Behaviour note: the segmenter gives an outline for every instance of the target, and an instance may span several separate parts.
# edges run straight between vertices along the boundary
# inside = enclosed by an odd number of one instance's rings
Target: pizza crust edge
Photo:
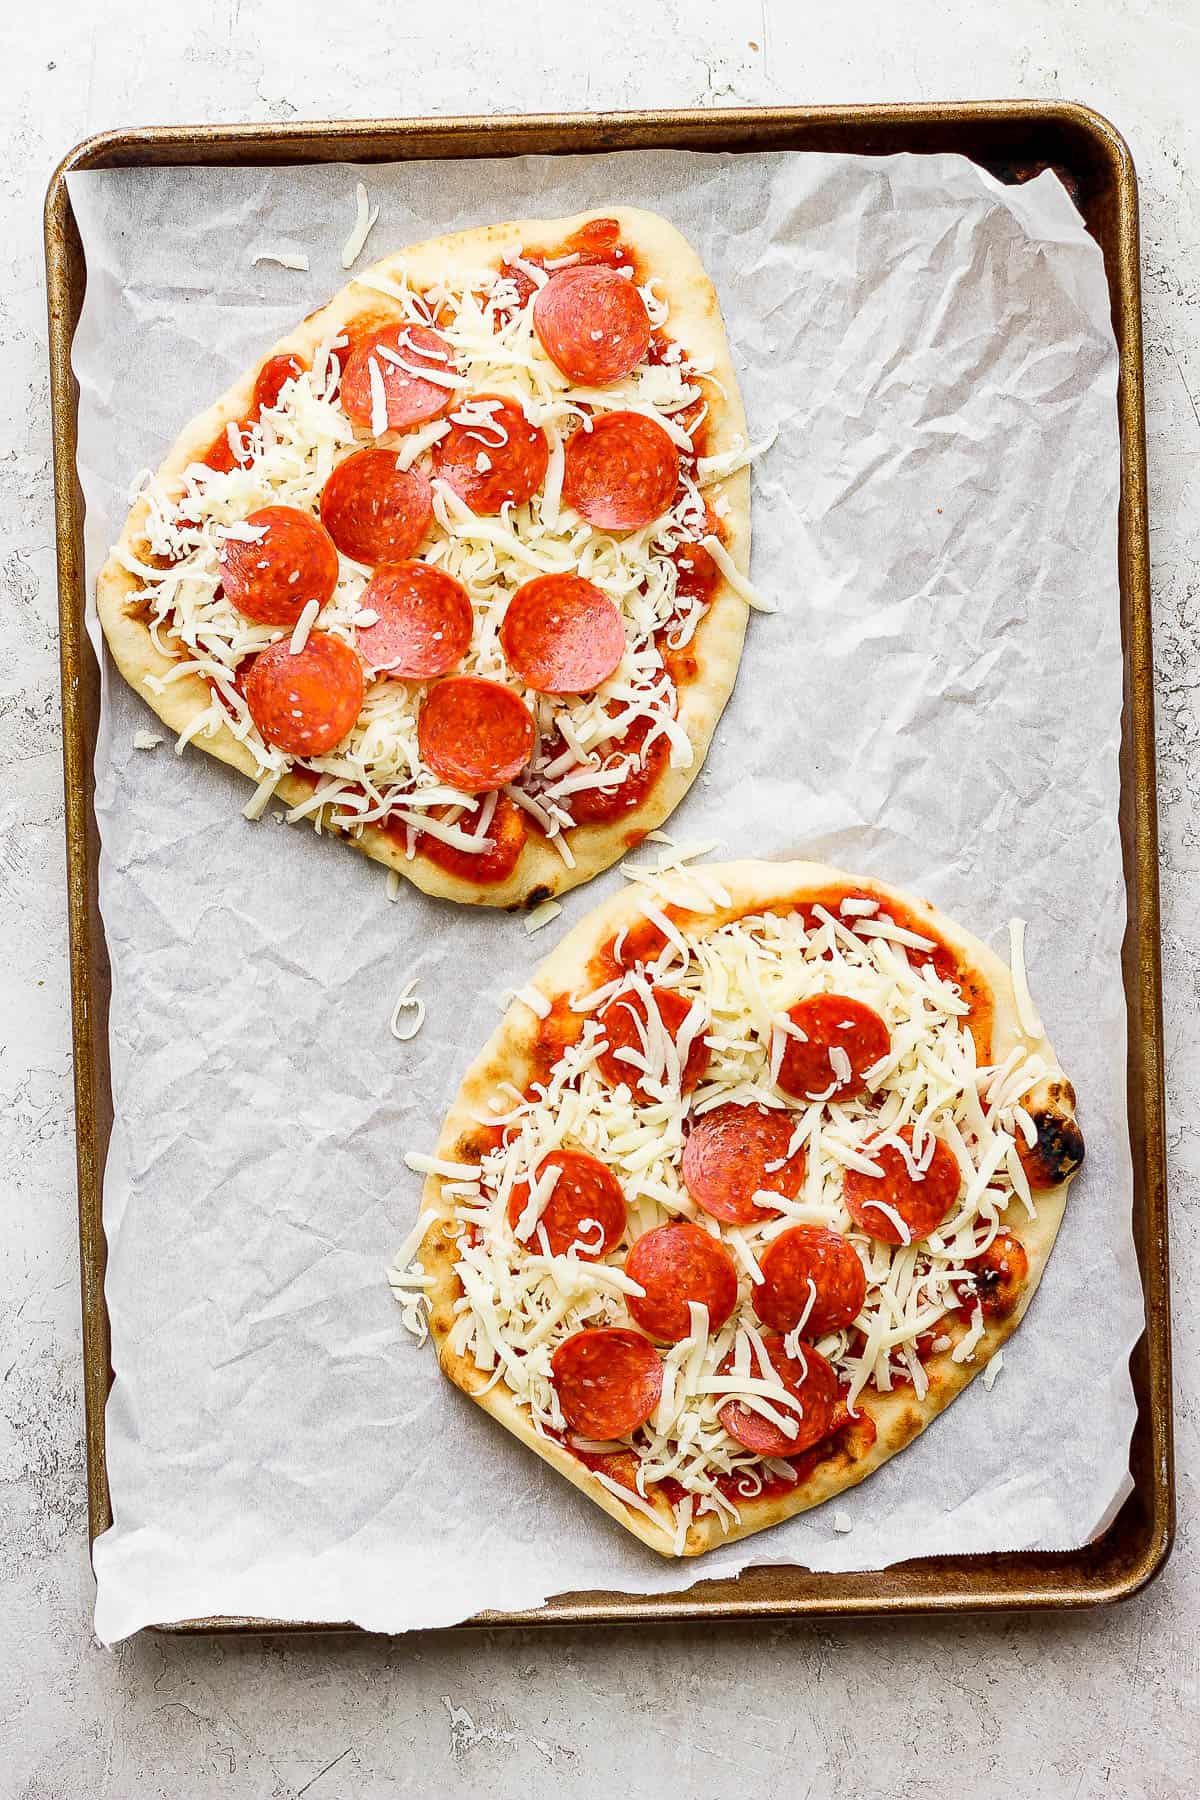
[[[714,285],[689,241],[662,217],[639,208],[600,207],[564,219],[515,221],[476,227],[394,251],[353,279],[269,350],[215,402],[185,427],[157,471],[168,490],[190,462],[200,459],[226,424],[243,416],[251,401],[257,374],[270,358],[292,352],[309,359],[322,339],[368,309],[390,317],[395,305],[364,281],[395,276],[402,267],[430,279],[479,269],[489,255],[514,243],[560,242],[593,218],[617,218],[624,241],[651,269],[671,308],[667,328],[713,368],[708,390],[710,431],[707,454],[718,454],[746,435],[745,415]],[[615,861],[674,811],[701,770],[715,727],[734,686],[750,608],[722,579],[691,641],[698,673],[679,690],[679,718],[693,746],[693,761],[688,769],[667,768],[641,804],[617,821],[577,827],[568,837],[577,865],[570,869],[549,842],[530,834],[512,874],[503,882],[479,883],[454,875],[419,854],[408,860],[403,846],[378,827],[365,827],[360,837],[322,826],[428,894],[466,904],[512,908],[536,903],[580,885]],[[97,612],[114,661],[127,682],[177,736],[210,706],[211,692],[200,676],[185,676],[157,695],[145,686],[145,676],[162,678],[176,663],[159,651],[145,621],[125,608],[139,584],[111,552],[97,578]],[[744,468],[706,490],[707,497],[727,499],[728,552],[741,574],[748,574],[750,547],[750,472]],[[192,740],[198,748],[256,781],[254,757],[223,724],[211,735]],[[147,502],[138,499],[128,516],[115,547],[136,554],[141,543]],[[274,792],[289,808],[311,797],[311,785],[288,773]],[[399,442],[402,434],[390,434],[379,443]]]
[[[969,1363],[954,1363],[951,1350],[967,1329],[960,1320],[946,1325],[952,1348],[924,1361],[931,1387],[923,1402],[908,1388],[869,1395],[869,1410],[878,1430],[874,1444],[857,1459],[840,1449],[784,1496],[739,1502],[741,1524],[724,1531],[714,1514],[691,1522],[681,1555],[691,1556],[749,1536],[835,1497],[857,1484],[915,1439],[985,1367],[1020,1324],[1035,1294],[1062,1221],[1071,1176],[1036,1193],[1037,1219],[1014,1218],[1012,1225],[1028,1256],[1028,1277],[1012,1315],[988,1324]],[[985,979],[994,1001],[992,1059],[999,1062],[1017,1042],[1060,1068],[1047,1038],[1031,1039],[1020,1028],[1009,969],[992,950],[929,903],[890,884],[820,863],[747,861],[703,867],[728,890],[734,905],[699,916],[702,933],[764,905],[803,899],[810,892],[841,883],[901,905],[930,926]],[[564,1447],[536,1432],[527,1413],[503,1383],[483,1393],[488,1377],[451,1350],[446,1338],[454,1321],[453,1303],[461,1291],[454,1269],[454,1250],[441,1230],[451,1211],[442,1198],[442,1178],[427,1176],[421,1206],[436,1214],[417,1253],[433,1282],[429,1325],[443,1373],[488,1413],[646,1545],[664,1556],[675,1557],[672,1509],[659,1500],[660,1524],[622,1502]],[[523,1002],[516,1001],[466,1073],[445,1120],[435,1154],[458,1160],[486,1101],[500,1079],[523,1085],[540,1022]],[[565,936],[529,982],[548,999],[576,990],[596,949],[639,915],[637,889],[629,887],[598,906]]]

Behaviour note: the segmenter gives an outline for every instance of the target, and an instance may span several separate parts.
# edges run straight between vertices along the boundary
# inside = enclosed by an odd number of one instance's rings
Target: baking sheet
[[[984,935],[1017,910],[1029,916],[1035,993],[1080,1096],[1090,1152],[1044,1284],[990,1395],[977,1384],[916,1445],[840,1503],[855,1530],[835,1535],[830,1507],[695,1563],[664,1564],[617,1529],[448,1386],[400,1333],[382,1270],[417,1208],[402,1149],[428,1144],[465,1063],[494,1023],[497,990],[525,978],[557,931],[528,940],[518,919],[452,912],[413,893],[389,908],[380,871],[304,829],[241,821],[242,785],[202,755],[134,752],[133,730],[155,721],[118,680],[109,686],[97,760],[102,906],[113,959],[112,1052],[116,1112],[105,1190],[114,1370],[106,1446],[115,1524],[95,1545],[99,1635],[111,1641],[150,1621],[218,1614],[353,1620],[380,1630],[449,1622],[485,1607],[515,1610],[569,1588],[661,1591],[765,1561],[850,1570],[938,1552],[1079,1545],[1102,1527],[1125,1493],[1133,1404],[1125,1363],[1142,1318],[1130,1230],[1123,1005],[1118,960],[1125,906],[1116,820],[1121,675],[1116,568],[1116,363],[1101,256],[1053,175],[1005,189],[960,157],[735,157],[656,152],[621,156],[373,167],[366,175],[382,215],[368,252],[482,219],[572,211],[615,195],[663,210],[693,238],[718,282],[755,438],[780,432],[757,472],[754,579],[781,601],[779,617],[754,621],[738,690],[676,834],[722,837],[729,854],[810,853],[917,887]],[[180,425],[293,321],[337,287],[356,170],[133,170],[71,175],[70,192],[89,261],[88,295],[75,348],[91,573],[122,520],[126,475],[158,460]],[[393,992],[415,973],[431,1007],[422,1036],[400,1047],[386,1031]],[[306,249],[308,276],[251,263],[264,250]],[[564,927],[620,878],[614,873],[568,898]]]

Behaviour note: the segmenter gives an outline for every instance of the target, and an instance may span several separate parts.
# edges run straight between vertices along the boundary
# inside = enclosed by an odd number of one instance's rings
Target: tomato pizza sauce
[[[546,997],[527,1036],[523,1089],[496,1096],[494,1137],[464,1139],[462,1179],[454,1182],[461,1265],[471,1275],[450,1341],[490,1370],[496,1341],[505,1342],[504,1377],[539,1433],[581,1464],[640,1522],[660,1525],[678,1552],[703,1518],[725,1532],[754,1526],[856,1480],[880,1456],[879,1415],[895,1421],[968,1368],[987,1332],[1014,1316],[1030,1273],[1018,1225],[1029,1190],[1018,1181],[1019,1098],[1041,1075],[1037,1056],[993,1084],[991,995],[983,978],[926,917],[865,887],[832,886],[764,906],[682,901],[651,884],[652,901],[600,939],[576,988]],[[921,1427],[913,1415],[884,1453]]]
[[[695,754],[678,724],[680,691],[705,677],[696,635],[724,580],[710,548],[729,536],[721,511],[701,489],[712,393],[686,346],[674,340],[654,271],[623,242],[618,221],[598,216],[556,244],[528,246],[499,258],[491,284],[427,299],[413,286],[351,318],[313,353],[283,352],[262,365],[247,409],[219,432],[174,509],[152,505],[147,561],[164,572],[161,588],[137,601],[181,656],[195,655],[215,708],[257,752],[264,778],[301,777],[310,792],[299,808],[356,835],[375,828],[399,849],[481,889],[510,882],[531,839],[574,863],[572,832],[635,822],[672,766],[692,766]],[[213,531],[208,510],[226,492],[264,501]],[[216,544],[211,600],[200,607],[193,579]],[[526,344],[545,360],[528,377]]]

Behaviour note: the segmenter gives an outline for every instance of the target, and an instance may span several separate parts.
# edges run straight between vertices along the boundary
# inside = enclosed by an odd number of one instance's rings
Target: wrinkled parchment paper
[[[450,908],[410,891],[389,905],[382,870],[304,827],[240,817],[250,787],[196,750],[136,751],[133,733],[158,721],[111,671],[97,759],[102,907],[113,963],[112,1066],[116,1116],[104,1188],[114,1385],[106,1422],[114,1524],[96,1546],[97,1633],[110,1643],[150,1622],[213,1614],[342,1621],[397,1632],[589,1587],[655,1593],[766,1561],[860,1570],[934,1552],[1080,1546],[1125,1496],[1133,1404],[1125,1359],[1141,1327],[1125,1119],[1125,1021],[1118,957],[1125,913],[1117,828],[1119,709],[1116,363],[1101,256],[1054,176],[1006,189],[959,157],[638,155],[394,166],[365,172],[381,216],[365,255],[478,221],[563,214],[618,198],[662,210],[697,244],[720,293],[755,440],[779,434],[756,470],[753,574],[780,612],[753,620],[737,690],[674,834],[723,840],[728,855],[816,856],[916,888],[1000,947],[1010,914],[1029,918],[1032,982],[1054,1044],[1078,1088],[1089,1153],[1044,1283],[990,1393],[978,1382],[914,1446],[837,1504],[854,1529],[835,1533],[832,1505],[695,1562],[672,1564],[644,1549],[437,1376],[433,1354],[403,1335],[384,1272],[419,1203],[402,1151],[431,1145],[462,1071],[496,1021],[498,991],[523,982],[557,936],[622,879],[616,871],[568,897],[564,917],[532,939],[519,918]],[[76,350],[90,576],[121,526],[129,480],[276,337],[338,287],[357,170],[123,170],[70,178],[90,274]],[[420,1037],[400,1045],[387,1030],[394,996],[415,975],[430,1010]],[[307,275],[252,260],[281,249],[310,255]]]

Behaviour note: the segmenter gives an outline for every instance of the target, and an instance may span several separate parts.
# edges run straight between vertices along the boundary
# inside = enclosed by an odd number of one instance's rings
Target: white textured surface
[[[1196,1243],[1199,938],[1195,890],[1200,838],[1188,761],[1200,736],[1200,664],[1191,642],[1200,618],[1200,214],[1193,87],[1200,35],[1193,0],[1017,0],[1001,11],[935,0],[828,7],[813,0],[575,3],[571,0],[462,1],[451,29],[441,8],[349,0],[332,10],[265,0],[255,5],[63,1],[13,10],[0,29],[6,132],[0,151],[2,445],[0,453],[0,754],[12,772],[0,803],[0,907],[6,928],[0,1126],[8,1203],[0,1243],[0,1795],[25,1797],[222,1795],[351,1800],[431,1793],[589,1792],[603,1779],[630,1794],[726,1795],[768,1785],[786,1794],[922,1797],[933,1794],[1170,1797],[1190,1794],[1200,1739],[1194,1633],[1195,1318],[1183,1307],[1177,1327],[1181,1528],[1175,1560],[1150,1592],[1114,1613],[1057,1619],[441,1638],[395,1643],[138,1641],[109,1656],[90,1643],[91,1582],[85,1554],[49,464],[38,204],[53,161],[85,131],[135,122],[527,108],[1057,94],[1090,101],[1126,131],[1141,171],[1154,553],[1176,1295],[1186,1295],[1200,1272]]]

